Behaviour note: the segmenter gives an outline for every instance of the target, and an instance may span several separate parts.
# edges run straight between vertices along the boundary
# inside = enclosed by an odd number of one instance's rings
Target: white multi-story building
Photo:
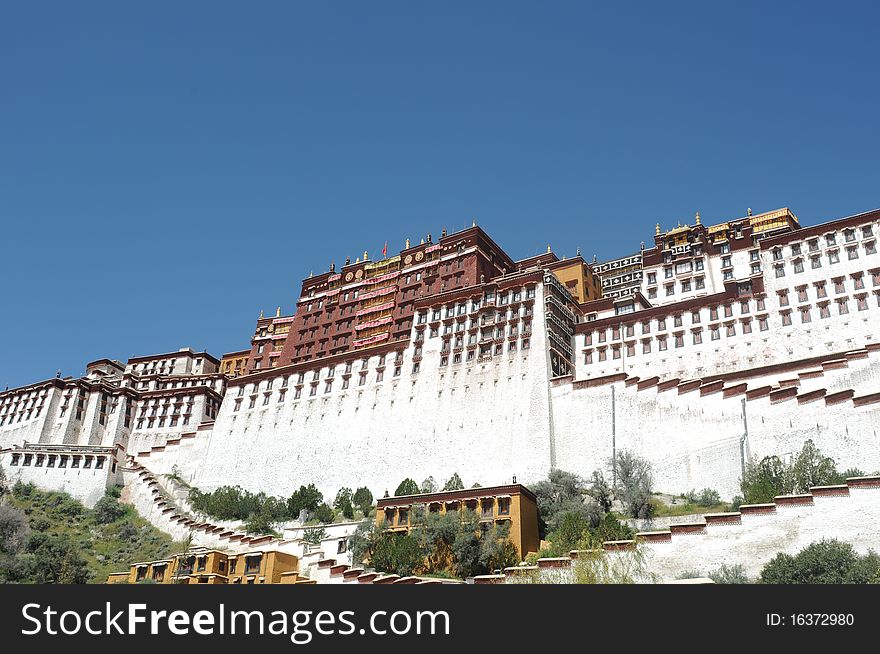
[[[675,493],[711,486],[728,498],[737,492],[742,466],[748,457],[789,456],[809,437],[842,468],[880,469],[880,450],[875,429],[880,413],[880,343],[880,260],[876,247],[880,210],[802,228],[788,209],[782,209],[708,227],[699,223],[656,234],[654,247],[640,251],[640,287],[622,279],[602,298],[592,268],[577,257],[567,261],[550,253],[514,262],[477,226],[413,246],[386,260],[357,262],[305,280],[296,315],[287,318],[270,353],[255,338],[246,374],[230,379],[214,373],[216,361],[193,353],[186,364],[160,357],[89,366],[90,381],[53,380],[0,395],[1,442],[122,446],[156,474],[175,472],[204,490],[230,484],[284,496],[303,484],[314,483],[330,497],[341,487],[368,486],[377,497],[407,477],[444,479],[456,472],[469,484],[530,483],[557,467],[588,476],[622,449],[634,450],[651,460],[657,490]],[[129,382],[113,385],[106,380],[117,376]]]

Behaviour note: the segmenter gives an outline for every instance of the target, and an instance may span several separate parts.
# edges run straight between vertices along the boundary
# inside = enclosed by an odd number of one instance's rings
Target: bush
[[[708,574],[708,576],[715,584],[747,584],[752,583],[745,573],[744,566],[737,564],[729,566],[722,564],[718,569]]]
[[[273,535],[278,535],[274,528],[272,517],[268,512],[260,512],[250,516],[244,525],[245,531],[250,534]]]
[[[122,517],[125,513],[124,508],[120,505],[115,497],[108,493],[103,496],[96,504],[93,511],[95,521],[99,524],[108,524],[114,522]]]
[[[721,503],[721,498],[719,493],[712,489],[706,488],[698,493],[693,490],[686,494],[685,499],[691,504],[703,507],[709,507],[717,505]]]
[[[745,474],[741,480],[741,488],[745,503],[772,503],[776,496],[795,493],[807,493],[812,486],[831,485],[845,482],[845,477],[837,472],[834,460],[823,455],[811,440],[806,440],[800,452],[791,464],[785,464],[777,456],[769,456],[756,463],[751,461],[747,464]],[[846,475],[861,472],[855,469],[846,471]]]
[[[834,540],[823,540],[811,544],[793,556],[781,552],[765,565],[760,575],[760,582],[771,584],[860,584],[875,583],[880,573],[880,556],[871,551],[864,556],[858,555],[850,544]]]

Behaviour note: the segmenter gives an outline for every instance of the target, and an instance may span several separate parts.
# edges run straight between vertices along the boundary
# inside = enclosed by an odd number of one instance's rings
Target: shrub
[[[723,564],[717,569],[707,575],[715,584],[748,584],[752,583],[745,573],[745,568],[741,564],[737,564],[729,566]]]
[[[266,535],[278,535],[274,528],[272,517],[269,513],[265,512],[255,513],[248,518],[243,527],[247,533]]]
[[[704,507],[709,507],[717,505],[721,503],[721,498],[719,493],[713,489],[706,488],[698,493],[693,490],[686,494],[686,499],[689,503]]]
[[[880,573],[880,556],[871,551],[864,556],[859,556],[850,544],[831,539],[812,543],[793,556],[783,553],[779,554],[766,564],[760,575],[760,582],[771,584],[863,584],[872,583]]]
[[[99,524],[108,524],[114,522],[122,517],[125,513],[124,509],[113,495],[106,493],[96,504],[93,511],[95,521]]]

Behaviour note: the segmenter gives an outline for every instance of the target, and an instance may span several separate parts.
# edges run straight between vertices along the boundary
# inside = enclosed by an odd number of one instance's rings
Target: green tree
[[[293,493],[287,501],[287,512],[290,518],[294,519],[298,519],[303,510],[312,514],[316,512],[323,501],[323,494],[312,484],[306,485],[301,485],[299,489]]]
[[[610,511],[612,505],[613,491],[601,472],[597,470],[593,472],[590,480],[591,484],[589,492],[595,501],[604,512]]]
[[[612,464],[616,472],[617,484],[615,491],[616,497],[620,500],[629,516],[635,518],[648,518],[652,516],[653,507],[649,501],[653,481],[650,463],[645,459],[629,451],[621,450]]]
[[[354,506],[361,510],[364,516],[368,517],[372,510],[373,502],[373,496],[370,490],[365,487],[359,487],[355,492],[352,499]]]
[[[830,485],[837,482],[838,476],[834,460],[823,455],[809,438],[804,444],[803,448],[794,461],[792,467],[792,477],[794,485],[793,491],[797,493],[806,493],[814,486]]]
[[[443,487],[443,491],[464,490],[464,485],[458,473],[456,471],[445,483]]]
[[[67,536],[38,533],[32,533],[27,544],[27,561],[28,577],[35,583],[78,584],[82,584],[88,582],[89,574],[87,564],[79,552],[77,545]]]
[[[481,570],[480,561],[480,545],[479,534],[480,530],[478,518],[475,511],[467,510],[462,515],[460,527],[452,546],[454,557],[453,570],[458,577],[464,578],[480,574]]]
[[[530,489],[535,492],[539,516],[539,535],[543,538],[548,532],[558,528],[558,522],[565,513],[575,511],[580,512],[584,503],[584,496],[585,486],[583,481],[578,475],[554,468],[550,473],[547,479],[534,484]]]
[[[327,503],[323,503],[318,506],[314,512],[314,517],[320,522],[326,524],[334,522],[335,517],[333,509]]]
[[[362,564],[369,557],[371,549],[381,533],[373,520],[366,517],[358,526],[349,538],[347,546],[352,555],[352,562],[357,565]]]
[[[418,543],[410,534],[402,533],[383,532],[378,538],[372,550],[371,561],[372,565],[376,570],[405,576],[411,576],[422,562],[422,553]]]
[[[793,556],[781,552],[765,565],[760,575],[760,582],[770,584],[865,584],[875,582],[880,572],[880,556],[871,551],[864,556],[858,555],[850,544],[831,539],[812,543]]]
[[[432,493],[437,492],[438,488],[433,476],[428,476],[422,483],[420,489],[422,493]]]
[[[274,528],[274,524],[273,517],[269,511],[264,510],[252,514],[244,524],[245,531],[250,534],[257,534],[279,536],[278,532]]]
[[[745,504],[771,503],[776,496],[789,492],[792,487],[791,470],[776,456],[768,456],[757,462],[751,461],[747,463],[745,473],[742,478],[740,486]]]
[[[580,512],[567,512],[563,514],[555,531],[551,532],[548,537],[552,544],[552,553],[557,556],[563,556],[578,546],[592,525],[590,520]]]
[[[346,519],[354,519],[354,508],[352,502],[352,492],[350,488],[344,487],[338,491],[337,495],[334,501],[334,508],[338,509]]]
[[[304,529],[302,538],[307,543],[311,545],[319,545],[321,541],[327,537],[327,531],[322,527],[316,527]]]
[[[484,571],[489,573],[516,565],[519,561],[519,556],[515,546],[509,538],[509,524],[494,526],[483,534],[480,539],[480,564]]]
[[[420,493],[419,487],[413,479],[409,478],[405,478],[398,486],[394,494],[395,496],[416,495]]]

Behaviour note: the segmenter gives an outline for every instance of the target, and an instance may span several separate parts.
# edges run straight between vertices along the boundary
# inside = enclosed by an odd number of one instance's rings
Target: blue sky
[[[260,309],[291,311],[301,278],[366,251],[400,248],[405,240],[478,222],[516,259],[552,246],[559,253],[607,258],[633,252],[659,222],[666,227],[692,220],[696,210],[709,222],[789,205],[806,225],[880,206],[876,27],[880,11],[869,3],[774,3],[302,2],[47,2],[31,0],[0,6],[0,276],[4,289],[0,315],[0,390],[62,373],[77,376],[90,359],[130,357],[189,346],[219,354],[247,346]]]

